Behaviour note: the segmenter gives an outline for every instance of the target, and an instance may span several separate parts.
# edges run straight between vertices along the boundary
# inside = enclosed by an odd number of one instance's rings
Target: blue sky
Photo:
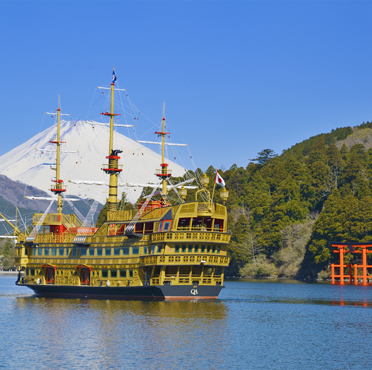
[[[278,153],[307,138],[343,126],[353,126],[372,119],[372,77],[371,68],[372,2],[364,1],[97,1],[0,1],[1,62],[0,85],[1,127],[0,156],[49,126],[52,122],[44,116],[44,112],[56,109],[57,93],[61,93],[61,108],[75,119],[98,119],[101,107],[89,109],[97,94],[95,86],[109,86],[114,65],[120,88],[126,88],[132,100],[141,112],[153,122],[161,122],[162,104],[166,100],[166,115],[173,142],[187,142],[196,165],[204,170],[210,165],[227,168],[234,164],[244,166],[262,149],[269,148]],[[150,121],[140,118],[136,128],[137,138],[154,141]],[[185,157],[184,164],[189,167],[189,151],[179,149],[179,155]]]

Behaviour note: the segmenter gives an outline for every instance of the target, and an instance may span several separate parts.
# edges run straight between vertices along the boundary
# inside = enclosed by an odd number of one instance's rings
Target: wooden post
[[[353,265],[351,263],[348,265],[349,269],[349,284],[352,284],[352,279],[353,275],[352,268]]]
[[[344,285],[344,249],[342,246],[339,250],[340,258],[340,284],[343,285]]]
[[[331,283],[334,284],[335,282],[335,276],[334,278],[335,272],[334,274],[335,268],[334,263],[332,263],[331,266]]]
[[[362,272],[363,278],[363,285],[367,285],[367,261],[366,246],[362,246],[362,264],[363,274]]]
[[[358,272],[357,267],[359,265],[355,264],[354,264],[354,285],[357,285],[358,283],[358,275],[357,270]]]

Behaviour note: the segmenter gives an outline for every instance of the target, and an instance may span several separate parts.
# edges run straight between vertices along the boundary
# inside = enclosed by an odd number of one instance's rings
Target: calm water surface
[[[367,369],[372,367],[372,287],[334,286],[327,284],[313,284],[267,281],[227,281],[218,301],[209,302],[154,302],[37,298],[26,288],[14,286],[15,277],[0,276],[0,368],[59,369],[91,368],[96,369],[317,369]]]

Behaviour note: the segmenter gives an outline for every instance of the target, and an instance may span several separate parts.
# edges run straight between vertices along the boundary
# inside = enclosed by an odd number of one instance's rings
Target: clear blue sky
[[[244,167],[261,149],[270,148],[278,153],[307,138],[338,127],[357,125],[372,118],[372,2],[367,1],[36,1],[0,1],[1,62],[0,83],[1,128],[0,155],[7,152],[47,127],[50,122],[43,118],[43,112],[56,109],[57,93],[61,94],[62,110],[71,114],[74,119],[85,118],[93,98],[95,87],[110,84],[112,65],[116,70],[119,86],[126,89],[139,110],[153,121],[160,121],[162,114],[162,101],[166,100],[166,114],[174,142],[187,142],[196,164],[204,170],[209,166],[229,168],[233,163]],[[140,136],[151,127],[148,122],[139,120],[136,132]],[[146,140],[156,139],[147,135]]]

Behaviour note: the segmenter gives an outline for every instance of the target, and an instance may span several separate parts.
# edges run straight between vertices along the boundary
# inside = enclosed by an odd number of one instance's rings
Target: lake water
[[[372,368],[372,287],[352,286],[333,286],[329,284],[313,284],[283,281],[227,281],[218,301],[200,301],[184,302],[180,301],[156,302],[37,298],[27,288],[14,286],[16,276],[0,276],[0,368],[59,369],[89,368],[94,369],[358,369]]]

